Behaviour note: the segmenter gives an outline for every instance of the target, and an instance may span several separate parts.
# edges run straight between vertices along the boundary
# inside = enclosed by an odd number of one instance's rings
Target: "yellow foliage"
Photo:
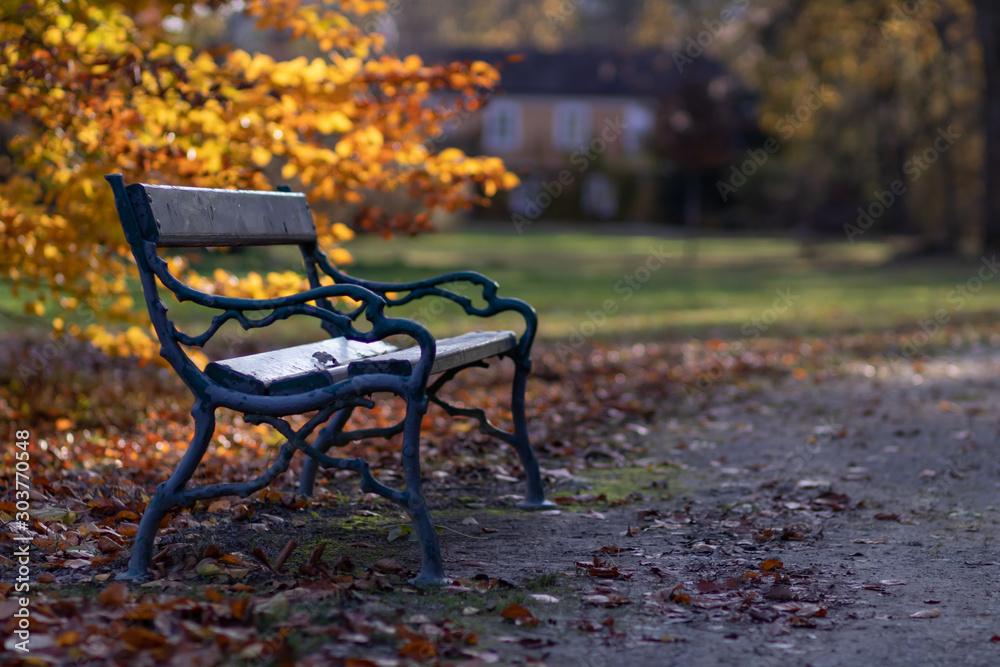
[[[402,187],[426,206],[453,209],[483,202],[474,183],[488,194],[518,185],[499,159],[470,157],[452,148],[432,155],[429,138],[470,99],[468,90],[496,87],[500,74],[487,63],[428,65],[414,55],[402,60],[380,54],[382,36],[363,29],[369,14],[385,11],[386,3],[358,0],[313,3],[302,0],[246,0],[242,11],[266,28],[291,31],[325,57],[282,60],[233,48],[220,57],[183,40],[184,35],[166,35],[153,16],[175,13],[190,19],[195,2],[151,0],[39,0],[29,3],[3,1],[0,34],[0,120],[18,133],[10,144],[14,157],[13,170],[0,186],[0,275],[26,300],[28,313],[51,318],[55,329],[86,337],[110,354],[154,355],[159,347],[145,328],[149,319],[133,304],[126,279],[135,271],[103,175],[122,171],[128,182],[161,182],[209,187],[275,188],[264,169],[278,161],[283,182],[297,177],[311,199],[358,205],[365,212],[368,194]],[[205,291],[261,298],[290,294],[306,287],[303,277],[292,273],[249,274],[241,279],[221,271],[208,278],[189,270],[183,257],[167,259],[190,284]],[[345,224],[316,216],[320,241],[336,264],[349,264],[351,255],[338,245],[354,236]],[[428,104],[431,93],[450,90],[459,94],[447,109]],[[419,230],[425,214],[409,220]]]

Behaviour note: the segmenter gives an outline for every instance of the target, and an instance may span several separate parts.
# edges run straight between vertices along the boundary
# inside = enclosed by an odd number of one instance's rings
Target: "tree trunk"
[[[984,185],[984,201],[982,231],[983,250],[987,252],[1000,251],[1000,4],[993,0],[976,0],[977,26],[982,46],[986,85],[984,96],[983,121],[985,126]]]

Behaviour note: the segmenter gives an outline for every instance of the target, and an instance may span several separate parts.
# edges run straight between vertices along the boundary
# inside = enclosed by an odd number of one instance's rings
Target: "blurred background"
[[[397,0],[370,25],[387,36],[389,52],[421,55],[428,62],[479,59],[502,64],[502,89],[491,95],[484,109],[452,125],[438,144],[499,156],[522,177],[523,186],[474,216],[483,221],[515,217],[569,225],[646,223],[667,228],[794,233],[801,241],[849,240],[844,225],[853,224],[899,179],[906,190],[855,239],[901,236],[910,252],[950,253],[974,249],[982,239],[985,73],[975,8],[966,0],[731,0],[541,0],[440,1],[427,3]],[[218,36],[243,46],[293,55],[296,44],[253,29],[253,21],[233,19]]]
[[[346,247],[356,261],[351,270],[365,278],[397,280],[474,267],[500,280],[505,292],[529,300],[543,312],[542,336],[558,338],[570,335],[606,297],[621,307],[595,337],[644,334],[740,338],[778,290],[791,287],[804,297],[768,331],[798,334],[909,327],[943,306],[952,325],[969,318],[993,321],[1000,303],[990,283],[957,308],[947,297],[978,270],[980,258],[1000,247],[1000,193],[990,182],[1000,178],[1000,5],[969,0],[486,0],[476,2],[389,0],[384,11],[365,16],[363,30],[384,36],[388,55],[418,54],[427,64],[482,60],[500,67],[500,88],[477,91],[482,108],[455,116],[426,144],[437,153],[452,146],[472,155],[497,155],[520,179],[519,187],[496,193],[491,206],[433,215],[437,234],[390,241],[360,232]],[[260,30],[238,1],[171,14],[151,3],[136,22],[157,23],[184,40],[220,50],[232,46],[281,58],[319,55],[312,41],[292,39],[288,31]],[[670,258],[627,296],[615,287],[645,263],[652,250]],[[368,201],[387,210],[420,210],[405,194],[372,193]],[[350,208],[318,205],[331,219],[352,223]],[[238,274],[261,264],[253,259],[221,262]],[[442,93],[430,102],[450,102]]]
[[[999,245],[997,210],[990,204],[987,163],[989,90],[985,53],[993,53],[994,5],[963,0],[629,0],[515,0],[414,2],[398,0],[367,26],[386,35],[389,52],[421,55],[428,63],[479,59],[501,65],[501,89],[484,97],[484,108],[451,124],[435,144],[501,157],[521,178],[522,186],[497,196],[491,207],[436,219],[437,227],[451,234],[385,243],[361,237],[349,245],[361,274],[408,278],[472,262],[544,310],[543,334],[569,336],[595,301],[615,293],[614,284],[641,264],[654,238],[673,259],[635,294],[599,335],[648,331],[738,337],[780,288],[792,285],[806,297],[770,330],[794,334],[907,326],[944,304],[951,287],[966,280],[979,253]],[[293,56],[297,45],[232,19],[217,38]],[[975,314],[992,318],[999,303],[987,289],[960,309],[947,306],[952,324]]]

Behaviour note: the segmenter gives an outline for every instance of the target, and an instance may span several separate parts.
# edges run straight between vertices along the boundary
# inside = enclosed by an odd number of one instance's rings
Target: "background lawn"
[[[820,244],[810,258],[802,257],[801,245],[794,240],[756,237],[699,239],[696,259],[686,258],[682,239],[588,233],[529,232],[522,235],[466,231],[391,240],[363,236],[346,245],[357,261],[347,271],[365,279],[406,282],[463,269],[476,269],[501,283],[501,295],[525,298],[540,314],[540,337],[552,340],[566,339],[607,304],[611,312],[601,327],[585,326],[583,334],[605,339],[634,338],[678,339],[691,336],[736,339],[758,332],[767,335],[815,335],[896,328],[910,329],[942,308],[953,322],[993,320],[1000,308],[1000,282],[989,281],[959,309],[948,293],[975,276],[981,259],[890,261],[891,247],[885,242]],[[219,265],[238,273],[296,267],[299,263],[297,248],[253,248],[230,254],[209,253],[203,261],[208,270]],[[392,311],[419,318],[440,336],[479,327],[454,307],[434,308],[429,300]],[[270,327],[262,336],[261,344],[317,339],[316,328],[294,320],[283,327]],[[764,331],[753,323],[773,305],[779,291],[788,291],[797,301]],[[20,314],[22,305],[4,289],[0,298],[0,316],[21,328],[33,322]],[[199,308],[173,305],[172,315],[192,328],[206,322]],[[658,266],[651,249],[671,256],[641,284],[647,259]],[[498,320],[493,326],[518,328],[517,319]],[[638,289],[625,288],[624,277],[632,276]],[[137,307],[142,307],[142,298],[136,283]]]
[[[981,263],[979,259],[892,262],[889,243],[834,243],[815,246],[812,258],[803,258],[800,244],[793,240],[755,237],[699,239],[696,259],[686,259],[682,239],[576,233],[531,233],[518,236],[489,233],[462,233],[400,238],[388,243],[372,237],[356,239],[347,245],[357,261],[348,271],[364,278],[391,281],[414,280],[452,270],[475,268],[501,283],[501,294],[524,298],[539,311],[541,337],[556,340],[567,337],[589,320],[588,313],[602,310],[607,299],[614,301],[613,312],[596,332],[595,337],[652,337],[673,339],[691,336],[737,338],[755,330],[754,320],[771,308],[780,289],[798,298],[768,329],[767,335],[810,335],[911,327],[943,308],[952,322],[994,318],[1000,305],[999,283],[988,282],[959,309],[948,293],[974,276]],[[639,280],[652,248],[672,256],[631,294],[623,281],[627,275]],[[422,319],[446,332],[464,322],[443,314],[435,320],[425,308]]]

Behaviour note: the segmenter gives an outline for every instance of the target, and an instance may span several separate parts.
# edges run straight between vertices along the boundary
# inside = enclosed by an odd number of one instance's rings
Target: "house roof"
[[[671,94],[680,84],[681,80],[693,77],[709,79],[726,74],[721,65],[706,57],[684,63],[683,76],[669,51],[616,52],[593,50],[573,50],[550,53],[527,50],[502,51],[498,50],[456,49],[420,53],[426,62],[480,60],[491,63],[501,63],[501,87],[508,94],[658,97]],[[524,59],[513,62],[505,61],[512,54],[520,54]]]

